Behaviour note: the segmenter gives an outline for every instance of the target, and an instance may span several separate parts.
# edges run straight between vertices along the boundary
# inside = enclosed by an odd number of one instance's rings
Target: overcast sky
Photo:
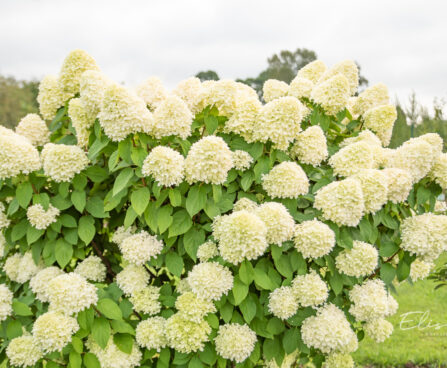
[[[40,78],[46,74],[56,74],[65,56],[70,50],[77,48],[84,49],[96,58],[103,71],[113,79],[134,85],[152,75],[158,75],[168,87],[173,87],[181,80],[202,70],[213,69],[223,78],[231,78],[255,76],[265,67],[267,57],[283,49],[293,50],[299,47],[312,48],[327,65],[346,59],[356,60],[371,83],[383,82],[389,86],[391,95],[396,95],[404,101],[413,89],[423,102],[431,105],[435,96],[447,98],[447,0],[381,0],[367,1],[329,0],[295,1],[276,0],[264,1],[224,0],[220,1],[204,0],[142,1],[86,0],[66,1],[46,0],[0,0],[0,73],[23,78]]]

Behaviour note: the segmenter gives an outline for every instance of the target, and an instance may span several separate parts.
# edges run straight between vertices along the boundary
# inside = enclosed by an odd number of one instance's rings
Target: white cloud
[[[397,0],[357,1],[300,1],[206,0],[128,1],[84,0],[72,1],[40,0],[0,2],[0,73],[14,75],[21,78],[41,77],[46,74],[57,73],[64,56],[73,48],[83,48],[93,55],[106,73],[116,80],[134,84],[151,75],[159,75],[170,88],[180,80],[205,69],[214,69],[223,77],[232,78],[254,76],[265,67],[267,57],[283,49],[308,48],[316,51],[320,58],[329,64],[348,58],[358,61],[372,84],[381,81],[388,85],[392,94],[404,99],[413,89],[425,103],[431,103],[434,96],[446,97],[447,52],[445,48],[447,33],[445,18],[447,3],[441,0],[426,2]]]

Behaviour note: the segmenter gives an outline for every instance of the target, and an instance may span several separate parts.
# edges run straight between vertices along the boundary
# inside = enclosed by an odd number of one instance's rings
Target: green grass
[[[442,364],[447,364],[447,286],[434,291],[434,282],[430,280],[421,280],[412,285],[403,282],[397,289],[398,293],[395,297],[399,304],[398,312],[388,320],[394,325],[394,331],[392,336],[382,344],[378,344],[366,337],[360,344],[358,351],[353,355],[357,364],[366,366],[389,367],[403,366],[408,363],[425,364],[431,363],[429,367],[438,367]],[[400,329],[400,325],[403,314],[417,311],[423,312],[429,311],[429,317],[423,325],[424,327],[431,319],[431,325],[438,323],[445,326],[439,329],[431,328],[421,329],[415,328],[407,330]],[[408,315],[407,320],[419,320],[420,315]],[[443,257],[439,262],[444,262],[447,258]],[[411,324],[417,326],[417,322]]]

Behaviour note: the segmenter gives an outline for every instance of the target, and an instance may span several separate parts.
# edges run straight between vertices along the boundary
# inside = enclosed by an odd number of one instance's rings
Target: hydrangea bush
[[[447,185],[447,159],[440,136],[434,133],[411,139],[395,150],[388,147],[396,115],[385,85],[379,83],[358,94],[358,69],[353,61],[344,61],[329,68],[320,60],[303,67],[291,84],[273,80],[265,82],[263,103],[249,86],[230,80],[200,82],[196,77],[183,81],[171,92],[154,76],[133,90],[115,83],[102,74],[94,59],[78,49],[67,56],[58,75],[43,78],[39,90],[40,115],[27,115],[14,131],[0,127],[0,248],[2,270],[0,276],[0,359],[10,366],[113,368],[154,367],[290,367],[311,361],[316,367],[349,368],[354,364],[350,355],[366,334],[380,343],[391,335],[393,327],[386,319],[399,308],[391,293],[394,283],[427,276],[436,258],[447,249],[447,217],[437,210],[436,199]]]

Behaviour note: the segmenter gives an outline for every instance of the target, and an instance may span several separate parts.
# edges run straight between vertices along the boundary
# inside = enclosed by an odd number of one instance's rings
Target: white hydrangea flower
[[[436,213],[445,214],[446,211],[447,213],[447,203],[444,201],[437,200],[435,204],[434,212]],[[0,244],[1,242],[1,235],[0,237]]]
[[[97,288],[80,275],[76,273],[61,274],[49,282],[47,293],[48,291],[50,306],[50,310],[63,313],[69,315],[75,314],[97,303],[98,299],[97,292]]]
[[[294,367],[294,366],[297,361],[299,353],[298,350],[295,351],[289,354],[286,354],[281,365],[279,367],[275,360],[276,359],[270,359],[272,360],[265,361],[264,366],[266,368],[290,368]]]
[[[378,251],[373,245],[360,241],[354,240],[352,249],[346,249],[337,255],[336,260],[336,266],[339,271],[349,276],[361,277],[362,276],[367,276],[373,273],[378,265]]]
[[[240,88],[237,82],[227,79],[224,79],[216,81],[207,81],[202,84],[202,88],[198,98],[198,112],[209,106],[215,106],[218,110],[220,115],[231,117],[236,110],[238,95],[238,91]]]
[[[185,160],[183,156],[178,152],[169,147],[159,146],[153,148],[142,164],[142,173],[146,176],[153,176],[154,178],[160,185],[167,186],[179,185],[184,180],[184,170]]]
[[[188,283],[192,291],[199,297],[203,299],[218,300],[225,294],[226,295],[233,286],[233,276],[229,268],[223,266],[216,262],[204,262],[194,266],[188,275]]]
[[[168,342],[165,333],[166,325],[166,321],[163,317],[155,316],[142,321],[137,325],[136,330],[136,341],[141,348],[145,348],[149,350],[154,349],[158,352],[168,344]]]
[[[181,98],[186,104],[193,114],[197,113],[196,107],[198,98],[200,94],[202,88],[200,79],[195,77],[191,77],[187,79],[180,82],[172,92],[175,96],[176,95]]]
[[[26,174],[41,169],[41,162],[38,151],[27,138],[12,131],[0,125],[0,180],[13,177],[18,175],[21,173]]]
[[[31,278],[30,283],[30,287],[34,294],[36,294],[36,298],[42,302],[49,302],[49,283],[58,276],[62,275],[63,271],[59,268],[54,266],[50,266],[41,270],[35,275]]]
[[[387,167],[399,168],[407,171],[412,175],[413,183],[417,182],[428,174],[433,166],[437,157],[431,145],[424,140],[413,140],[405,143],[393,152],[392,157],[390,157]]]
[[[262,186],[269,196],[273,198],[297,198],[301,195],[307,194],[309,189],[309,182],[306,174],[302,168],[297,163],[288,161],[284,161],[274,167],[269,173],[262,176]]]
[[[95,117],[88,114],[86,109],[81,99],[79,98],[74,98],[70,100],[68,107],[68,114],[71,120],[73,126],[76,132],[77,145],[81,147],[87,147],[89,139],[90,133],[90,128],[93,126]]]
[[[329,254],[335,245],[335,234],[329,226],[317,220],[309,220],[297,225],[296,224],[294,235],[294,243],[297,250],[302,254],[304,258],[318,258],[323,256]]]
[[[216,308],[213,302],[210,300],[200,298],[192,292],[186,292],[177,297],[175,304],[175,307],[184,318],[193,322],[200,323],[207,314],[216,312]]]
[[[298,301],[290,286],[283,286],[274,290],[269,294],[268,309],[270,313],[277,317],[281,319],[287,319],[294,315],[297,312],[299,305]]]
[[[320,77],[318,83],[321,83],[337,75],[342,74],[347,80],[349,84],[350,94],[351,96],[355,94],[357,90],[359,82],[359,75],[358,68],[355,62],[351,60],[346,60],[335,64]]]
[[[91,254],[90,256],[86,258],[77,265],[74,272],[80,275],[86,279],[96,282],[103,282],[106,277],[106,267],[100,258]]]
[[[60,213],[59,209],[58,209],[50,204],[46,211],[41,204],[36,204],[28,207],[27,210],[27,217],[31,225],[37,229],[42,230],[47,228],[51,224],[57,221],[57,217]]]
[[[0,230],[0,259],[4,257],[5,253],[5,250],[6,240],[2,232]],[[3,227],[2,224],[4,221],[5,220],[1,217],[5,216],[6,217],[0,209],[0,229]]]
[[[346,318],[345,314],[337,307],[333,304],[327,304],[317,310],[317,315],[306,318],[303,322],[301,328],[301,333],[303,341],[308,347],[319,349],[322,353],[327,354],[342,352],[347,353],[355,351],[358,346],[357,336],[351,328],[350,324]]]
[[[87,70],[81,75],[80,82],[80,99],[85,110],[86,114],[94,120],[97,116],[100,111],[106,88],[112,83],[105,75],[100,72],[96,70]]]
[[[203,320],[199,323],[193,322],[187,319],[181,313],[176,313],[166,320],[165,333],[168,340],[168,346],[182,353],[189,353],[203,350],[205,343],[209,340],[208,336],[211,332],[211,328],[207,322]]]
[[[228,133],[232,132],[241,136],[248,142],[253,142],[253,130],[257,122],[258,116],[261,110],[262,106],[257,96],[255,98],[245,97],[238,101],[236,110],[229,119],[225,123],[224,131]]]
[[[322,107],[328,114],[335,115],[345,107],[348,101],[350,94],[350,87],[348,79],[343,74],[338,74],[325,81],[316,85],[311,92],[311,99]]]
[[[265,80],[263,87],[263,98],[266,103],[272,101],[281,97],[287,96],[287,95],[289,91],[289,85],[286,83],[282,81],[274,79],[270,79],[266,81]]]
[[[354,104],[352,112],[357,115],[362,115],[368,110],[375,107],[389,104],[389,96],[387,87],[383,83],[379,83],[365,89],[362,93],[360,93]]]
[[[363,216],[365,210],[364,201],[361,185],[358,180],[350,178],[341,181],[333,182],[325,186],[318,190],[315,196],[314,207],[321,210],[322,210],[324,219],[330,220],[341,226],[357,226]]]
[[[441,154],[442,154],[444,143],[443,138],[437,133],[427,133],[416,138],[412,138],[403,144],[408,144],[414,142],[420,141],[424,141],[428,143],[431,147],[433,152],[433,157],[437,157]]]
[[[242,150],[237,150],[232,152],[233,167],[234,166],[237,170],[244,171],[248,169],[251,165],[253,162],[253,158],[249,153]]]
[[[258,206],[257,203],[245,197],[243,197],[236,202],[233,207],[233,212],[244,210],[246,210],[250,212],[252,212],[256,210]]]
[[[160,292],[160,288],[158,287],[149,285],[142,289],[137,291],[133,292],[129,300],[133,305],[135,311],[144,313],[150,315],[154,315],[159,313],[161,309],[161,303],[159,302]]]
[[[187,276],[186,278],[180,279],[177,284],[176,287],[176,291],[180,294],[181,294],[192,291],[191,290],[191,288],[188,282]]]
[[[136,227],[133,226],[126,228],[123,226],[117,227],[112,237],[112,242],[118,245],[121,245],[122,241],[136,232]]]
[[[81,77],[84,72],[88,70],[99,70],[95,60],[88,54],[82,50],[77,49],[70,52],[64,60],[59,75],[58,81],[60,89],[71,97],[78,93],[80,89],[80,83]]]
[[[380,140],[374,133],[367,129],[360,132],[358,136],[346,138],[340,143],[340,147],[345,147],[354,143],[363,142],[369,144],[372,151],[373,157],[373,163],[372,167],[377,169],[385,165],[386,159],[385,160],[386,153],[385,153],[387,149],[384,149]]]
[[[46,124],[39,115],[35,114],[28,114],[22,118],[18,124],[15,129],[16,133],[21,135],[25,137],[35,146],[42,146],[50,141],[50,132]]]
[[[269,140],[273,142],[276,148],[284,151],[288,149],[289,145],[301,130],[301,122],[304,117],[305,108],[297,98],[290,96],[278,98],[264,105],[259,112],[256,124],[253,129],[253,138],[258,141],[265,142]]]
[[[404,219],[401,225],[401,237],[402,241],[401,246],[404,250],[421,257],[426,261],[432,261],[438,258],[441,253],[447,250],[447,216],[443,215],[436,215],[432,213],[424,213],[424,214],[411,217]]]
[[[116,277],[116,281],[120,289],[127,295],[131,295],[138,291],[142,290],[147,286],[149,279],[149,274],[143,266],[138,266],[134,264],[129,264],[123,268],[123,270],[118,273]]]
[[[370,321],[379,318],[387,317],[395,313],[397,309],[397,304],[395,300],[386,290],[383,281],[378,279],[371,279],[364,282],[360,285],[355,285],[349,293],[349,297],[352,303],[348,313],[352,314],[355,317],[357,321]]]
[[[311,272],[305,275],[299,275],[294,278],[292,282],[292,292],[300,305],[304,307],[312,306],[312,307],[320,305],[327,300],[329,291],[327,285],[315,271],[311,271]]]
[[[382,318],[377,318],[366,323],[363,327],[366,334],[378,343],[381,343],[391,336],[394,328],[392,324],[388,321]]]
[[[207,241],[199,246],[197,252],[197,257],[201,262],[205,262],[214,257],[218,256],[219,254],[217,247],[215,242],[211,241]]]
[[[158,77],[152,76],[139,85],[136,89],[136,94],[149,106],[151,110],[155,110],[168,96],[168,92],[164,86],[162,82]]]
[[[43,353],[33,336],[24,335],[12,339],[6,349],[6,354],[8,358],[11,365],[17,367],[24,367],[33,366],[43,357]]]
[[[323,131],[320,126],[316,125],[307,128],[306,130],[298,134],[290,152],[292,158],[295,158],[302,163],[317,166],[328,157],[327,141]]]
[[[388,190],[387,175],[380,170],[372,169],[362,169],[355,175],[352,177],[358,180],[361,186],[364,200],[365,213],[371,213],[373,214],[380,210],[387,201],[388,199]]]
[[[327,68],[324,62],[320,60],[315,60],[307,64],[298,71],[297,76],[301,78],[305,78],[313,82],[313,83],[317,83],[320,79],[322,75],[326,72]]]
[[[72,335],[78,331],[79,326],[75,318],[54,311],[50,311],[39,316],[34,323],[32,331],[35,340],[44,353],[61,352],[64,347],[71,342]]]
[[[267,202],[256,208],[255,214],[267,225],[267,232],[266,239],[269,244],[276,244],[280,246],[284,242],[292,239],[295,228],[295,224],[293,218],[283,204],[275,202]]]
[[[241,210],[225,216],[219,217],[213,222],[213,236],[219,242],[218,245],[219,252],[223,259],[234,264],[238,264],[245,259],[251,260],[259,257],[265,252],[268,246],[267,237],[268,230],[266,224],[256,214],[245,210]]]
[[[299,99],[304,98],[310,98],[311,93],[313,88],[314,88],[314,83],[310,80],[306,78],[301,77],[297,75],[291,82],[289,88],[288,95]]]
[[[153,117],[150,111],[148,110],[144,101],[136,95],[124,87],[116,84],[110,84],[105,91],[101,106],[101,110],[98,117],[101,126],[104,130],[105,134],[113,141],[120,141],[125,139],[129,134],[141,132],[151,134],[153,130]]]
[[[329,160],[329,165],[333,168],[336,175],[348,177],[349,176],[357,173],[363,169],[372,169],[374,165],[374,161],[373,150],[370,144],[363,141],[360,141],[341,148],[338,152],[331,156]]]
[[[187,105],[181,98],[174,95],[170,95],[161,102],[155,110],[153,115],[154,123],[153,135],[158,139],[163,137],[172,135],[179,136],[184,139],[191,135],[191,127],[193,116]]]
[[[0,229],[7,228],[8,228],[10,224],[10,220],[7,218],[7,214],[5,212],[5,208],[4,204],[0,202]],[[1,238],[2,246],[4,246],[5,242],[5,240],[3,234],[1,234]]]
[[[434,178],[435,182],[439,184],[443,190],[447,189],[447,153],[441,153],[437,158],[435,161],[430,173],[430,177]]]
[[[436,265],[432,262],[427,262],[422,259],[418,258],[416,258],[411,265],[410,272],[410,276],[413,282],[424,279],[429,276],[429,275],[431,271],[435,266]]]
[[[85,152],[76,146],[61,144],[47,143],[43,149],[41,155],[43,162],[43,168],[46,175],[56,182],[68,182],[72,180],[75,175],[79,173],[87,167],[89,161]]]
[[[354,361],[351,355],[347,354],[336,353],[328,356],[327,356],[323,365],[323,368],[354,368]]]
[[[24,283],[28,281],[36,274],[40,271],[42,265],[36,265],[32,257],[31,251],[27,251],[23,256],[19,253],[16,253],[6,259],[3,269],[7,277],[12,281],[20,283]]]
[[[248,325],[242,325],[235,323],[220,325],[217,335],[214,340],[216,351],[222,358],[231,360],[239,364],[249,357],[254,349],[257,339],[255,332],[250,329]]]
[[[407,199],[410,192],[413,186],[413,182],[411,174],[408,171],[396,168],[387,168],[382,171],[387,176],[388,192],[388,199],[394,203],[399,203],[403,202]]]
[[[162,250],[164,245],[162,241],[158,240],[156,236],[150,235],[147,231],[142,231],[124,239],[119,246],[121,252],[125,260],[139,266],[143,265],[147,262],[152,258],[156,258],[160,254]]]
[[[5,284],[0,284],[0,321],[3,321],[7,319],[12,313],[12,306],[13,294]]]
[[[391,134],[387,132],[392,132],[395,120],[397,119],[397,111],[395,105],[381,105],[383,106],[374,107],[368,110],[363,114],[363,118],[365,127],[377,133],[382,142],[385,147],[390,143]]]
[[[92,354],[93,353],[97,358],[100,364],[101,368],[129,368],[140,367],[140,363],[142,358],[142,354],[140,350],[135,342],[133,342],[132,347],[131,353],[129,354],[119,349],[113,341],[111,336],[108,341],[107,346],[103,349],[95,342],[90,338],[87,341],[86,346]]]
[[[41,81],[39,85],[39,90],[37,98],[39,105],[39,111],[43,118],[47,120],[51,120],[55,117],[57,112],[60,107],[64,105],[66,101],[71,97],[70,94],[64,93],[60,87],[58,82],[58,78],[53,75],[46,75]]]
[[[228,171],[233,167],[232,154],[228,146],[221,137],[213,136],[207,136],[194,143],[191,147],[185,160],[185,176],[188,183],[202,182],[214,184],[221,184],[225,182],[227,177]]]

